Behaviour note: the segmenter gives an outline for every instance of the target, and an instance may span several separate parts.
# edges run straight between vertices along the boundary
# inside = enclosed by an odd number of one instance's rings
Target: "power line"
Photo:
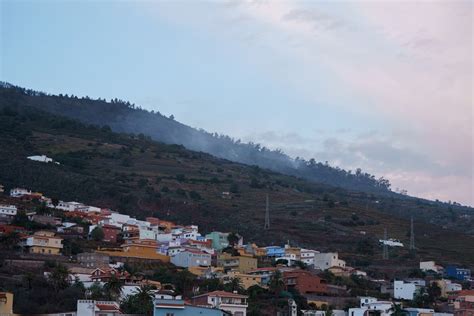
[[[266,203],[265,220],[264,229],[266,230],[270,229],[270,221],[269,204],[269,197],[267,193],[266,195]]]
[[[413,215],[411,218],[411,222],[410,239],[410,250],[415,250],[415,239],[414,230],[414,226]]]

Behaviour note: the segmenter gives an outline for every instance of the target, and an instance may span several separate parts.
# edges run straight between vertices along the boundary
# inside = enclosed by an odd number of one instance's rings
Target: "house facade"
[[[37,231],[31,236],[27,237],[23,245],[27,247],[30,253],[44,254],[51,255],[56,255],[60,254],[61,250],[63,247],[62,241],[63,239],[59,237],[56,237],[54,232],[44,231]]]
[[[279,246],[267,246],[269,247],[265,247],[266,251],[266,256],[270,257],[274,257],[276,258],[285,256],[285,249]]]
[[[171,257],[171,263],[179,267],[185,267],[185,268],[202,266],[207,267],[211,265],[211,255],[207,253],[197,250],[191,249],[187,249],[182,251]]]
[[[324,294],[328,294],[327,281],[317,276],[306,270],[296,269],[298,270],[283,271],[283,278],[285,285],[288,290],[292,288],[297,290],[301,293],[307,294],[309,293]]]
[[[0,204],[0,221],[9,222],[17,215],[17,207],[14,205],[4,205]]]
[[[257,259],[252,257],[246,256],[233,256],[227,253],[222,253],[217,256],[217,266],[225,269],[226,270],[237,270],[238,272],[245,273],[249,271],[253,270],[257,268]]]
[[[307,265],[310,266],[314,265],[314,259],[316,254],[320,252],[317,251],[308,249],[301,249],[300,256],[300,260]]]
[[[445,273],[447,277],[449,277],[454,278],[458,280],[469,280],[471,277],[471,273],[470,269],[462,268],[460,268],[456,266],[448,266],[447,268],[446,266]]]
[[[0,292],[0,315],[9,315],[13,314],[13,294],[8,292]]]
[[[14,188],[10,190],[10,196],[13,197],[21,197],[26,195],[30,195],[32,194],[31,190],[29,190],[22,188]]]
[[[247,300],[248,296],[239,294],[222,291],[215,291],[193,297],[191,301],[193,305],[202,306],[209,306],[213,308],[221,309],[229,313],[234,316],[247,316],[247,306],[248,308]]]
[[[121,231],[119,227],[112,225],[104,224],[106,225],[102,225],[102,229],[104,233],[104,236],[103,241],[105,242],[116,243],[117,241],[117,237],[120,232]]]
[[[220,251],[225,248],[229,246],[228,237],[229,233],[224,233],[215,231],[210,233],[205,236],[206,239],[212,240],[212,248],[218,251]]]
[[[87,252],[85,253],[81,253],[77,255],[77,260],[81,266],[89,268],[93,268],[104,267],[108,266],[110,259],[109,255],[101,253],[91,252]]]
[[[346,265],[345,261],[338,258],[338,253],[336,252],[332,252],[334,253],[315,253],[314,256],[314,267],[321,270],[327,270],[328,268],[335,267],[345,267]]]
[[[389,301],[379,301],[375,298],[371,297],[360,297],[360,308],[349,308],[348,312],[348,316],[371,316],[369,315],[378,316],[392,316],[392,311],[393,303]]]
[[[414,297],[421,286],[421,285],[416,282],[412,281],[407,282],[398,280],[395,280],[393,284],[394,292],[393,298],[398,299],[412,300],[415,298]]]
[[[228,316],[233,315],[227,312],[220,309],[214,308],[210,306],[197,306],[185,303],[182,297],[178,295],[175,295],[171,292],[165,291],[161,291],[156,294],[153,303],[153,316],[194,316],[198,315],[203,316]]]
[[[443,268],[435,263],[435,261],[421,261],[419,265],[420,270],[427,272],[432,271],[438,273],[442,272]]]
[[[109,301],[80,300],[78,300],[77,305],[77,309],[76,316],[114,316],[124,314],[120,311],[120,307],[117,302]]]

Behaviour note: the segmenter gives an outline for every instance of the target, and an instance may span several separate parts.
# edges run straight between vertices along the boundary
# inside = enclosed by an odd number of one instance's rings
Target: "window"
[[[166,316],[173,316],[176,314],[172,313],[166,313]]]

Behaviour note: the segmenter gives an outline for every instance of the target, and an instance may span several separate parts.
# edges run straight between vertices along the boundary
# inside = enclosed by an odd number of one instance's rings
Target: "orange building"
[[[154,240],[149,240],[129,239],[125,244],[121,245],[121,249],[115,249],[99,250],[96,252],[105,253],[109,255],[109,256],[135,258],[143,259],[160,260],[164,262],[170,262],[170,257],[157,252],[158,247],[158,243]]]

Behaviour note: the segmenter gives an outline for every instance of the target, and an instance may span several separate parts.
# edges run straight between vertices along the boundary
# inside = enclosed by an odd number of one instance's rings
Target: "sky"
[[[409,195],[474,205],[473,72],[473,1],[136,1],[0,0],[0,80],[42,91],[110,99],[117,97],[176,118],[186,124],[246,141],[258,142],[270,148],[280,148],[293,157],[313,158],[347,169],[361,168],[367,172],[388,178],[393,188],[407,190]]]

